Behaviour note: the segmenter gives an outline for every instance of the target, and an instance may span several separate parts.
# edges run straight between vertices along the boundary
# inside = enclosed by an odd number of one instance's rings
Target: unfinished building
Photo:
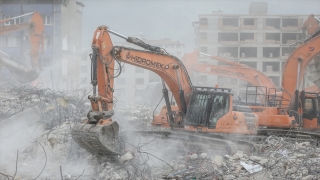
[[[267,3],[259,2],[259,3],[250,3],[249,14],[225,14],[221,11],[216,11],[211,14],[199,14],[199,21],[193,23],[195,35],[195,43],[200,51],[208,54],[221,56],[227,59],[246,64],[263,72],[272,79],[272,80],[279,88],[281,85],[281,74],[284,64],[292,50],[291,45],[298,40],[302,39],[302,26],[304,21],[308,15],[274,15],[267,14]],[[238,95],[244,93],[243,82],[226,80],[225,78],[208,75],[206,85],[211,86],[218,84],[222,87],[230,88],[234,88],[236,82],[240,90]],[[208,64],[216,64],[218,63],[201,56],[200,61],[207,61]]]

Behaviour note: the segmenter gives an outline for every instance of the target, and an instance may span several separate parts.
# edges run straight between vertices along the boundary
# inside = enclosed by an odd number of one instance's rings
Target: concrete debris
[[[204,159],[208,158],[208,154],[206,153],[201,153],[200,156],[203,160]]]
[[[194,153],[194,154],[189,155],[189,158],[192,160],[196,160],[198,157],[198,155]]]
[[[320,149],[316,143],[312,141],[299,142],[288,138],[274,135],[268,137],[265,141],[257,142],[260,150],[259,154],[250,154],[239,149],[235,154],[216,155],[210,151],[216,147],[200,148],[195,145],[188,147],[176,145],[181,142],[174,140],[140,136],[130,136],[131,139],[122,139],[126,152],[114,161],[91,155],[74,143],[71,137],[71,128],[84,117],[90,108],[84,95],[79,92],[72,94],[24,87],[10,89],[0,96],[1,100],[0,107],[1,118],[6,119],[24,112],[26,107],[38,107],[33,110],[40,114],[41,133],[35,137],[29,145],[19,149],[17,164],[18,168],[15,179],[34,179],[39,175],[38,179],[63,179],[86,179],[106,179],[110,180],[139,179],[177,179],[217,180],[274,179],[301,179],[305,180],[320,179]],[[121,127],[121,131],[131,130],[161,130],[161,128],[151,126],[153,112],[153,108],[137,106],[124,109],[115,108],[115,116]],[[0,162],[0,173],[11,176],[15,174],[16,150],[12,150],[13,158]],[[5,106],[13,109],[8,112]]]
[[[258,172],[262,170],[262,167],[259,165],[254,165],[248,164],[244,162],[240,162],[240,163],[248,172],[252,174],[253,173]]]
[[[133,157],[132,153],[128,152],[127,152],[119,158],[119,162],[122,163],[124,163],[132,159],[133,159]]]
[[[223,157],[219,156],[215,156],[213,160],[213,163],[219,167],[221,167],[223,162]]]

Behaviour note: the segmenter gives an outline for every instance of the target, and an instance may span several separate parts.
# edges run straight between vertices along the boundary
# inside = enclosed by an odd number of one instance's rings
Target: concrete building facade
[[[249,10],[249,14],[224,14],[220,11],[209,14],[199,14],[199,21],[193,23],[194,29],[196,47],[202,52],[212,55],[217,55],[227,59],[246,64],[264,73],[271,78],[275,85],[281,87],[281,75],[282,69],[292,49],[291,45],[298,40],[302,39],[302,27],[304,21],[308,15],[271,15],[267,14],[267,3],[251,3]],[[217,83],[220,87],[233,88],[231,89],[241,88],[240,95],[244,94],[244,86],[246,83],[233,79],[220,77],[198,73],[195,79],[199,85],[213,86]],[[217,62],[204,57],[200,57],[200,61],[206,62],[209,64],[217,64]]]
[[[40,75],[41,82],[44,86],[59,89],[74,89],[79,82],[78,76],[79,72],[77,67],[78,65],[77,61],[81,61],[82,44],[82,12],[83,4],[74,0],[1,0],[1,6],[0,11],[1,19],[17,16],[35,11],[38,11],[42,16],[45,24],[44,45],[44,51],[39,58],[39,63],[43,70]],[[28,31],[26,30],[1,36],[1,44],[0,49],[16,59],[25,63],[29,62],[30,57],[29,52],[30,46],[27,39]],[[26,22],[30,19],[30,15],[4,24],[5,25],[16,24]]]

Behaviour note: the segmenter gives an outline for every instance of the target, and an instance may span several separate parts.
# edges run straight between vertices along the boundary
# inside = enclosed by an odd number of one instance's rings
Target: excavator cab
[[[319,93],[313,93],[307,92],[305,96],[304,103],[301,104],[303,104],[302,111],[303,112],[302,117],[304,119],[303,123],[303,127],[310,128],[319,128],[320,126],[320,114],[319,103],[320,98]]]
[[[230,93],[231,89],[216,88],[200,87],[194,87],[189,106],[186,116],[185,124],[195,126],[204,126],[212,129],[216,128],[217,121],[220,119],[230,111],[230,98],[231,94]]]

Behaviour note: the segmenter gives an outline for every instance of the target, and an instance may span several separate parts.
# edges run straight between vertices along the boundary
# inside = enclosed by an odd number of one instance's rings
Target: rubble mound
[[[142,134],[131,135],[127,137],[122,137],[120,142],[124,144],[125,152],[112,160],[106,158],[93,156],[77,145],[71,138],[71,130],[74,124],[80,122],[90,108],[86,95],[88,91],[82,90],[71,92],[58,92],[47,89],[39,89],[28,87],[14,87],[2,92],[0,106],[1,120],[7,120],[14,121],[16,116],[33,107],[33,112],[39,114],[39,122],[31,127],[27,126],[21,129],[17,140],[13,139],[11,144],[21,144],[21,133],[30,138],[30,143],[26,146],[6,151],[8,158],[0,160],[0,180],[5,179],[104,179],[112,180],[131,179],[205,179],[237,180],[256,179],[301,179],[305,180],[320,179],[320,148],[312,140],[303,142],[274,135],[270,136],[265,140],[257,143],[261,153],[255,155],[240,151],[230,154],[219,155],[212,153],[215,146],[205,149],[195,146],[179,146],[177,141],[146,136]],[[123,108],[115,108],[115,120],[119,122],[122,132],[138,130],[163,130],[160,128],[151,126],[154,109],[149,107],[141,106]],[[33,137],[32,132],[36,129],[41,129],[40,133]],[[15,135],[6,135],[7,140],[2,142],[9,142]],[[5,148],[9,144],[4,144]]]

